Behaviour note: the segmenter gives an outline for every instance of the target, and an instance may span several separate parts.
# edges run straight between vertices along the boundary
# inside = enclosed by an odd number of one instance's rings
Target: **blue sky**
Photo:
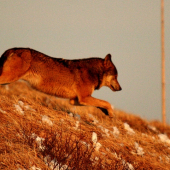
[[[121,92],[112,92],[109,88],[104,87],[99,90],[94,92],[93,96],[108,101],[118,108],[137,115],[149,120],[161,119],[161,40],[160,9],[160,1],[126,0],[121,1],[117,0],[114,1],[110,0],[105,1],[101,0],[96,1],[86,0],[75,1],[75,0],[66,1],[66,0],[61,1],[49,0],[51,1],[39,0],[34,1],[10,0],[6,1],[2,0],[0,4],[0,35],[1,39],[0,44],[0,53],[2,54],[6,49],[14,47],[29,47],[35,49],[51,56],[68,59],[72,59],[92,57],[100,57],[104,58],[109,52],[112,55],[112,59],[117,67],[119,74],[118,79],[123,89]],[[170,68],[170,32],[170,17],[169,13],[170,9],[170,1],[165,1],[165,44],[166,66],[166,104],[167,122],[170,123],[170,80],[169,76]]]

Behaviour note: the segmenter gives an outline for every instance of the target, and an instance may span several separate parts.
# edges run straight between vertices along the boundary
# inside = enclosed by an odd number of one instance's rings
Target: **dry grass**
[[[94,169],[98,170],[103,169],[153,169],[168,170],[170,166],[170,144],[169,140],[162,142],[158,135],[161,134],[166,134],[170,139],[170,126],[165,127],[159,122],[149,122],[131,114],[128,114],[119,110],[115,110],[115,118],[112,120],[98,109],[93,107],[76,107],[70,106],[67,100],[63,100],[36,91],[32,89],[26,84],[22,82],[18,82],[5,86],[0,86],[0,93],[1,94],[0,101],[0,169],[13,170],[13,169],[18,170],[35,169],[39,170],[54,169],[63,169],[87,170]],[[92,140],[92,134],[94,131],[97,135],[97,142],[101,144],[101,146],[97,152],[96,147]],[[131,132],[125,129],[124,123],[126,123],[132,128],[134,132]],[[117,135],[113,127],[118,129]]]

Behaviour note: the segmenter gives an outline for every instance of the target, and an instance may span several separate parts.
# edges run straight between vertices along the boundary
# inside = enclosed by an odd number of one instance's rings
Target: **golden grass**
[[[35,167],[42,170],[49,169],[65,169],[75,169],[79,170],[88,169],[94,169],[98,170],[103,169],[130,169],[130,167],[136,169],[153,169],[168,170],[170,166],[170,144],[160,140],[158,136],[160,134],[166,134],[170,139],[170,126],[163,126],[159,121],[149,122],[139,117],[119,110],[115,110],[115,118],[112,120],[97,108],[84,106],[71,106],[68,102],[68,100],[56,98],[34,90],[25,83],[20,81],[9,85],[0,87],[0,165],[0,169],[11,169],[19,170],[32,169]],[[96,152],[95,145],[92,141],[92,134],[94,131],[97,135],[97,140],[101,145],[100,150]],[[123,123],[128,123],[135,133],[131,133],[126,130]],[[143,150],[142,154],[138,153],[135,143],[137,143]],[[113,127],[117,128],[119,132],[117,135],[112,132],[114,132]],[[43,116],[45,116],[51,123],[43,121]],[[20,107],[22,113],[16,108]],[[36,142],[39,136],[41,140]]]

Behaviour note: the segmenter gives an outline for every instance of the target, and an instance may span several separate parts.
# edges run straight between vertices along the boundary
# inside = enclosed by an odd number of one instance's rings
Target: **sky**
[[[13,47],[29,47],[54,57],[69,59],[75,59],[93,57],[99,57],[104,58],[109,52],[112,56],[112,60],[119,72],[118,80],[123,90],[119,92],[112,92],[107,86],[93,92],[93,96],[110,102],[114,107],[139,116],[150,121],[155,120],[162,120],[161,109],[161,22],[160,1],[145,0],[113,0],[85,0],[68,0],[59,1],[53,0],[48,1],[44,0],[29,1],[17,0],[1,0],[0,5],[0,52],[2,54],[6,50]],[[170,14],[170,1],[165,0],[165,35],[166,79],[166,109],[167,123],[170,123],[170,59]]]

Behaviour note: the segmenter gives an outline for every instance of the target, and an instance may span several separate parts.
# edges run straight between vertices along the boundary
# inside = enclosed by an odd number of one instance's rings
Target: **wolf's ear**
[[[105,58],[105,61],[111,61],[111,56],[112,58],[111,54],[107,54]]]
[[[107,54],[104,60],[104,63],[105,67],[109,66],[111,62],[111,56],[112,58],[111,54]]]

